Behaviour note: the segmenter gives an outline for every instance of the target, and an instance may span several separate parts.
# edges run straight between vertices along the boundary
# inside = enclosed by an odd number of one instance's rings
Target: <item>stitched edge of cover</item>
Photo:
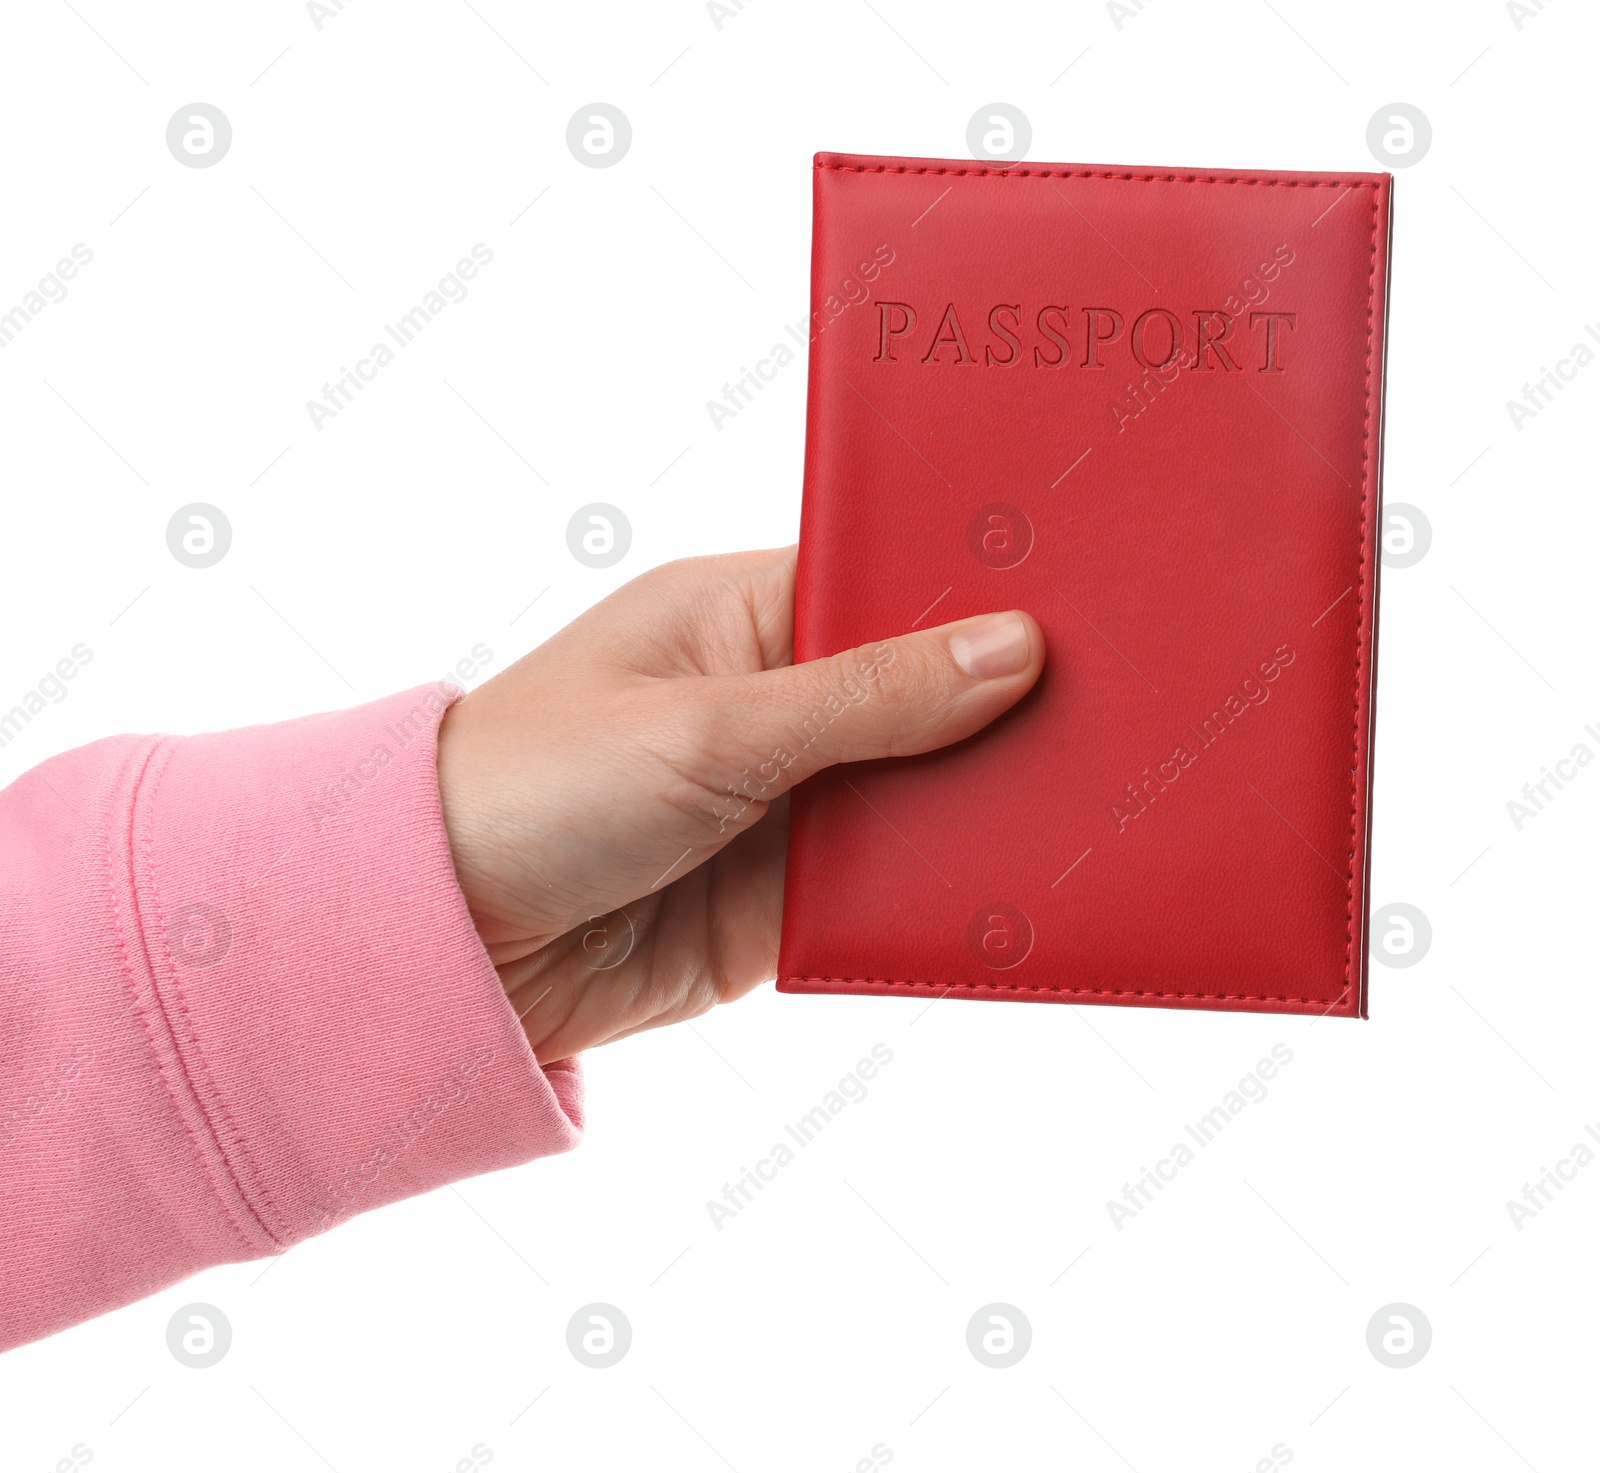
[[[790,975],[776,979],[781,983],[832,983],[865,986],[942,989],[941,995],[962,991],[1003,991],[1025,993],[1088,995],[1103,997],[1185,998],[1194,1000],[1292,1003],[1320,1006],[1330,1013],[1344,1003],[1351,990],[1348,983],[1331,1003],[1323,998],[1128,989],[1057,987],[995,982],[963,982],[951,984],[905,979]]]
[[[1362,463],[1361,538],[1358,560],[1358,615],[1354,666],[1349,873],[1347,883],[1347,940],[1344,988],[1329,1010],[1341,1003],[1350,989],[1353,964],[1357,796],[1359,765],[1359,735],[1364,638],[1369,616],[1366,579],[1372,391],[1372,360],[1379,180],[1289,180],[1270,177],[1136,173],[1095,170],[1008,170],[830,163],[814,163],[814,169],[849,172],[1033,178],[1089,178],[1135,182],[1223,183],[1288,187],[1367,188],[1372,190],[1372,226],[1369,262]],[[948,990],[994,990],[1056,994],[1185,998],[1199,1000],[1271,1002],[1317,1004],[1325,1000],[1262,995],[1069,988],[993,983],[954,983]],[[861,986],[940,987],[942,983],[892,979],[792,976],[779,981],[826,982]]]
[[[1349,875],[1347,885],[1347,944],[1345,974],[1347,990],[1351,985],[1355,966],[1354,945],[1355,872],[1357,847],[1356,832],[1363,660],[1371,621],[1366,576],[1368,537],[1368,510],[1371,461],[1371,434],[1373,383],[1372,370],[1377,241],[1378,233],[1378,195],[1374,185],[1367,308],[1366,377],[1364,401],[1362,464],[1362,496],[1360,510],[1361,541],[1358,562],[1358,612],[1354,657],[1355,672],[1352,705],[1352,749]],[[1370,794],[1367,819],[1370,826]],[[1358,846],[1365,852],[1365,842]]]
[[[1351,179],[1295,180],[1264,176],[1136,173],[1101,170],[998,169],[878,165],[874,166],[836,163],[816,163],[813,168],[834,171],[865,173],[885,173],[1018,178],[1088,178],[1137,182],[1158,182],[1215,183],[1317,188],[1370,188],[1376,193],[1380,186],[1380,181]]]

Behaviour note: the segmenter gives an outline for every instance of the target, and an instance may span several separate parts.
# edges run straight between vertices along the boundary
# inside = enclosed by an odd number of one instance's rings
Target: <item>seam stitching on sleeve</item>
[[[210,1072],[182,984],[181,970],[171,951],[171,937],[166,934],[166,910],[155,871],[155,804],[177,746],[171,743],[150,780],[150,793],[143,833],[135,838],[144,850],[144,866],[150,882],[150,904],[154,913],[154,944],[150,945],[153,972],[155,952],[166,961],[166,981],[177,1009],[168,1009],[168,1017],[178,1049],[178,1062],[213,1136],[234,1187],[257,1226],[279,1249],[288,1246],[285,1236],[267,1225],[267,1216],[278,1217],[259,1181],[245,1143],[245,1136],[235,1123]],[[246,1188],[245,1177],[250,1177],[250,1187]],[[182,1034],[177,1026],[182,1019]]]
[[[135,803],[145,772],[161,746],[159,739],[124,768],[124,778],[132,768],[132,775],[125,785],[120,781],[115,791],[105,832],[104,855],[107,898],[122,962],[129,1000],[128,1009],[138,1016],[153,1061],[177,1117],[191,1141],[203,1173],[212,1180],[214,1193],[239,1245],[252,1255],[260,1249],[241,1224],[222,1186],[216,1181],[213,1163],[192,1127],[164,1058],[151,1009],[140,1002],[140,971],[135,958],[132,938],[140,937],[137,912],[125,916],[118,896],[117,829],[124,814],[126,818],[125,859],[129,888],[136,888],[132,852]],[[161,1009],[161,1001],[146,955],[145,972],[149,979],[155,1009]]]

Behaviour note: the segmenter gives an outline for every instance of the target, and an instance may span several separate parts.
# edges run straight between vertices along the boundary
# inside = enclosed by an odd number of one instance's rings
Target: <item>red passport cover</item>
[[[1366,926],[1384,342],[1391,180],[1387,174],[1262,173],[822,155],[815,160],[807,439],[794,653],[799,662],[981,612],[1023,607],[1040,620],[1050,652],[1039,686],[983,734],[935,754],[824,771],[793,792],[779,990],[1366,1016]]]

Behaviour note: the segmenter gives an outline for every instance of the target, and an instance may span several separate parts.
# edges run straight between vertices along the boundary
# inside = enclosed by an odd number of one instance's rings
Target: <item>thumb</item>
[[[1045,660],[1043,632],[1031,615],[1015,610],[976,617],[864,645],[832,656],[739,679],[721,728],[727,757],[763,777],[761,799],[773,798],[822,768],[838,763],[923,753],[957,742],[982,728],[1019,700],[1037,681]]]

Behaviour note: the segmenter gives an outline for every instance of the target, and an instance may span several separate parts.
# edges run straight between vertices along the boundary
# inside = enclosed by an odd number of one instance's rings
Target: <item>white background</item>
[[[1039,161],[1368,170],[1367,120],[1398,99],[1432,120],[1432,151],[1397,177],[1385,492],[1432,522],[1429,555],[1383,578],[1373,900],[1420,906],[1434,942],[1415,967],[1373,966],[1371,1022],[773,995],[590,1055],[588,1138],[577,1152],[370,1214],[274,1262],[226,1268],[0,1360],[0,1466],[33,1473],[85,1446],[105,1469],[447,1470],[482,1444],[507,1468],[851,1469],[879,1448],[907,1469],[1247,1470],[1289,1448],[1298,1469],[1563,1469],[1592,1463],[1600,1162],[1518,1231],[1505,1206],[1600,1121],[1595,1045],[1594,766],[1517,832],[1505,805],[1600,722],[1594,655],[1596,364],[1518,431],[1504,407],[1595,323],[1594,9],[1562,0],[1517,27],[1503,4],[1152,0],[1118,28],[1104,6],[754,0],[720,27],[692,0],[602,6],[355,0],[318,30],[302,5],[29,0],[6,14],[0,312],[82,241],[95,259],[0,352],[1,708],[82,640],[95,660],[0,756],[4,782],[51,754],[117,730],[209,730],[346,705],[436,677],[482,641],[494,673],[628,577],[674,556],[791,541],[798,524],[805,371],[798,361],[718,433],[704,405],[807,313],[811,154],[818,148],[959,157],[973,112],[999,99],[1029,115]],[[317,431],[304,405],[479,241],[495,261],[352,405]],[[869,1092],[720,1233],[705,1206],[878,1042],[895,1053]],[[1294,1052],[1268,1093],[1120,1233],[1105,1207],[1278,1042]],[[567,553],[566,519],[589,500],[621,505],[635,529],[631,555],[599,573]],[[167,553],[167,518],[193,500],[221,506],[235,533],[225,561],[196,572]],[[214,1369],[189,1370],[166,1350],[167,1318],[193,1299],[226,1312],[234,1347]],[[211,169],[180,168],[164,145],[168,117],[198,99],[232,120],[232,150]],[[615,168],[582,168],[565,146],[567,119],[596,99],[626,112],[635,141]],[[582,1367],[565,1347],[568,1317],[593,1300],[622,1309],[635,1341],[614,1369]],[[965,1345],[968,1318],[994,1300],[1026,1313],[1033,1349],[1011,1370],[981,1366]],[[1396,1371],[1367,1350],[1367,1321],[1394,1300],[1422,1309],[1435,1338],[1419,1365]]]

